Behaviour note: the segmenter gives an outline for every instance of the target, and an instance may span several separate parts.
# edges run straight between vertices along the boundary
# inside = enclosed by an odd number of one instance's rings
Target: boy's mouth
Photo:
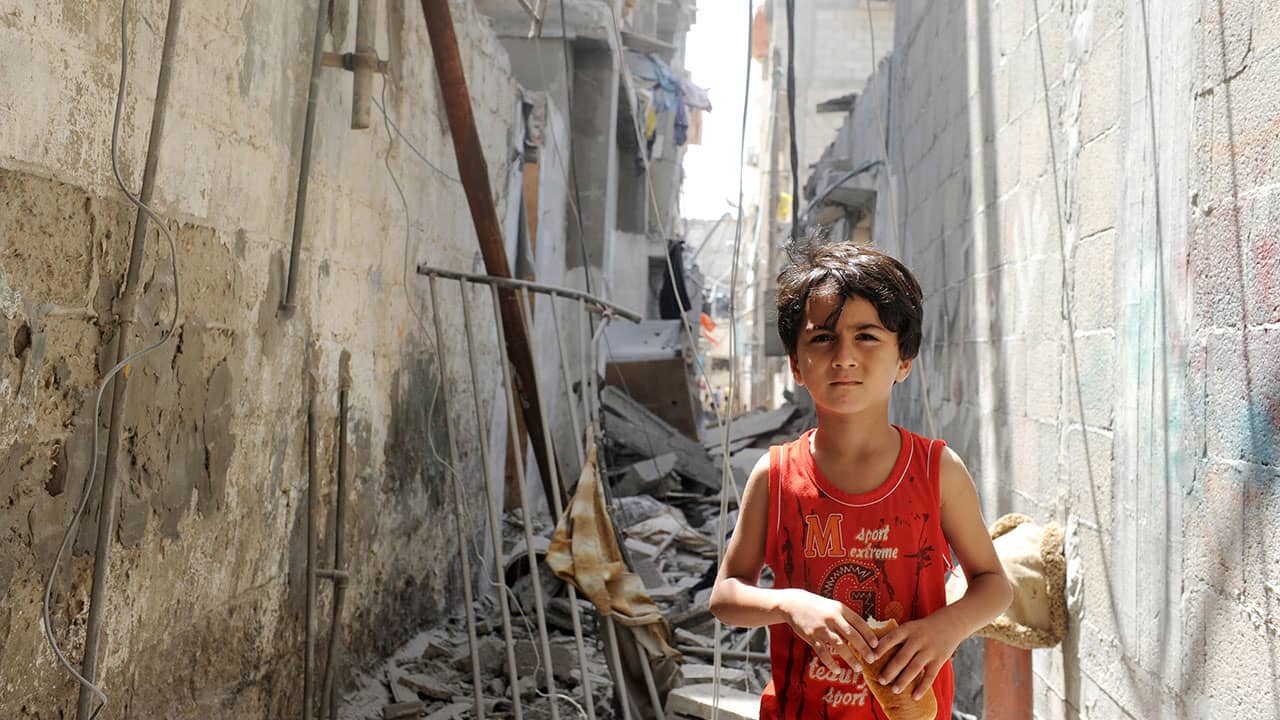
[[[862,384],[862,381],[852,380],[834,380],[829,382],[829,385],[834,386],[854,386]]]

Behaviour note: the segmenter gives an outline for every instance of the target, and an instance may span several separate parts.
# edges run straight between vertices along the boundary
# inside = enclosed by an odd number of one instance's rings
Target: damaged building
[[[606,462],[600,397],[617,393],[647,423],[657,408],[700,453],[702,412],[691,373],[699,339],[670,332],[701,313],[700,275],[683,257],[677,200],[683,147],[697,138],[708,95],[682,67],[684,38],[696,14],[692,0],[538,3],[368,1],[210,4],[172,0],[113,3],[8,3],[0,12],[0,53],[7,59],[0,97],[0,618],[0,715],[7,717],[378,717],[446,712],[510,714],[522,699],[531,716],[589,707],[611,718],[617,695],[599,616],[543,566],[549,534],[585,467],[620,476]],[[448,673],[428,676],[390,660],[429,628],[461,630],[462,644],[445,649]],[[637,474],[638,488],[715,481],[662,461]],[[548,590],[535,615],[529,580],[532,557]],[[586,650],[557,628],[586,624]],[[652,390],[640,404],[613,385]],[[361,694],[369,677],[381,684],[376,699]],[[538,641],[550,623],[555,647]]]

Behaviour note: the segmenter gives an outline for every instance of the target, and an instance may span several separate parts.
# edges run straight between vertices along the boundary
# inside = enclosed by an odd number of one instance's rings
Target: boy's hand
[[[820,661],[835,673],[843,670],[834,658],[841,657],[856,673],[862,670],[861,657],[872,663],[879,653],[872,649],[882,642],[863,619],[841,602],[799,589],[788,589],[782,607],[788,623],[796,634],[813,648]]]
[[[880,653],[886,653],[896,646],[901,646],[893,657],[883,668],[879,681],[883,686],[892,683],[893,693],[900,693],[911,687],[916,687],[913,698],[918,700],[928,691],[941,669],[967,635],[959,624],[951,621],[944,613],[938,612],[916,621],[908,622],[890,631],[880,638]]]

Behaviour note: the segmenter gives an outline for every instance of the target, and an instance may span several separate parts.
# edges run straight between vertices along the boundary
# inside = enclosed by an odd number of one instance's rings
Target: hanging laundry
[[[689,123],[687,110],[683,95],[677,95],[674,125],[674,139],[677,147],[682,146],[686,143],[688,135]]]
[[[707,90],[686,79],[679,79],[679,88],[684,97],[686,105],[690,108],[700,110],[711,111],[712,107]]]

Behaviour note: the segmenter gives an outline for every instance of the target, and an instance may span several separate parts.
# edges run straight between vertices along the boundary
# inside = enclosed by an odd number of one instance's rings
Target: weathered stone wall
[[[283,717],[300,713],[305,552],[306,377],[313,368],[318,384],[321,549],[331,548],[340,357],[350,354],[351,456],[347,545],[353,576],[346,603],[346,643],[352,664],[398,643],[461,596],[450,487],[427,438],[447,457],[446,427],[457,434],[471,513],[482,509],[476,419],[467,395],[445,417],[437,399],[437,362],[425,284],[411,275],[418,261],[469,272],[481,269],[476,242],[455,165],[421,8],[403,0],[379,2],[378,48],[393,66],[384,100],[406,134],[442,172],[429,168],[399,139],[390,142],[376,108],[372,130],[350,131],[351,75],[328,68],[321,78],[297,309],[290,317],[278,312],[287,260],[317,3],[184,3],[154,205],[175,229],[182,308],[175,338],[130,368],[120,454],[121,514],[111,565],[99,676],[119,717]],[[135,212],[113,183],[109,147],[119,56],[120,4],[19,0],[0,13],[0,176],[0,716],[46,718],[73,711],[77,686],[58,665],[41,632],[40,597],[58,543],[82,494],[91,457],[94,394],[117,331],[113,311],[125,273]],[[504,218],[518,97],[505,52],[469,2],[453,2],[455,24],[500,211]],[[130,8],[130,77],[120,143],[121,172],[135,191],[140,183],[168,2],[141,0]],[[53,589],[52,622],[77,667],[83,646],[96,516],[92,509]],[[132,348],[157,339],[173,312],[175,284],[167,244],[151,225]],[[444,285],[442,301],[450,387],[470,389],[456,285]],[[477,294],[484,415],[493,415],[498,377],[487,293]],[[350,50],[354,41],[354,9],[337,1],[325,50]],[[398,175],[410,210],[407,218],[383,161]],[[317,618],[328,618],[328,589],[322,582]],[[548,205],[562,224],[562,191]]]
[[[1280,637],[1280,469],[1280,248],[1277,244],[1277,73],[1280,63],[1280,9],[1266,2],[1013,1],[915,2],[898,2],[893,55],[879,67],[890,172],[878,174],[875,239],[917,271],[926,294],[926,337],[921,362],[895,407],[899,421],[945,438],[965,458],[977,480],[988,520],[1015,510],[1068,529],[1070,633],[1061,649],[1035,652],[1035,708],[1038,717],[1278,717]],[[850,118],[852,166],[881,155],[870,87]]]

